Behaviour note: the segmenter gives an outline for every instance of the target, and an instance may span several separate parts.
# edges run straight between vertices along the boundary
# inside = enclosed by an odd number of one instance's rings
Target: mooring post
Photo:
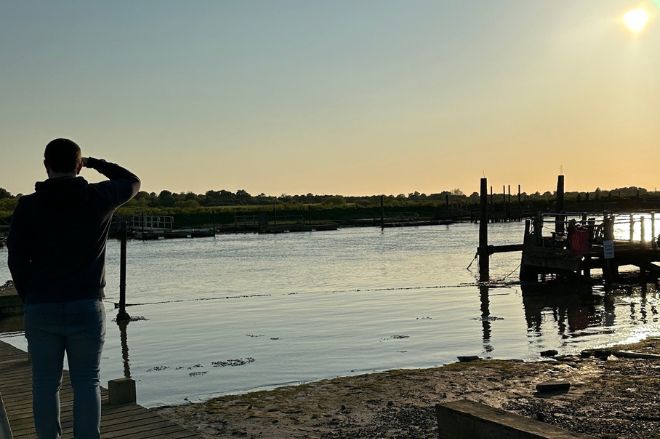
[[[119,310],[116,319],[117,324],[120,329],[120,334],[122,342],[122,354],[124,362],[124,378],[108,381],[108,398],[109,404],[115,404],[136,403],[136,392],[135,381],[130,378],[130,369],[128,369],[128,350],[126,338],[126,327],[130,321],[130,317],[126,311],[126,249],[127,239],[126,224],[123,219],[121,222],[120,237],[121,241],[120,248],[120,293]]]
[[[381,195],[380,199],[381,217],[381,229],[384,229],[384,195]]]
[[[629,217],[629,228],[630,232],[629,241],[632,242],[634,238],[634,218],[633,214],[630,214]]]
[[[126,311],[126,258],[127,236],[126,223],[122,218],[120,225],[120,291],[119,310],[116,319],[118,323],[124,321],[130,320],[130,317]]]
[[[615,262],[610,258],[606,258],[604,254],[604,259],[605,263],[603,268],[604,274],[606,281],[611,282],[615,279],[618,273],[618,268]],[[603,220],[604,233],[605,241],[611,241],[613,246],[614,236],[614,216],[606,214]],[[605,246],[604,249],[605,252]]]
[[[483,282],[488,281],[489,277],[489,263],[488,240],[488,187],[486,178],[481,178],[480,197],[480,204],[481,210],[479,228],[479,244],[478,251],[479,265],[480,281]]]
[[[556,193],[557,201],[557,213],[564,213],[564,175],[559,175],[557,182],[557,189]],[[555,220],[555,234],[563,234],[565,229],[564,228],[565,215],[558,215]]]
[[[542,230],[543,224],[543,218],[542,213],[538,212],[534,220],[534,228],[535,244],[538,246],[543,246]]]
[[[657,247],[657,241],[655,223],[655,212],[651,212],[651,235],[652,247],[655,248]]]
[[[645,218],[646,217],[642,216],[640,218],[640,224],[641,236],[640,240],[641,244],[645,244]]]

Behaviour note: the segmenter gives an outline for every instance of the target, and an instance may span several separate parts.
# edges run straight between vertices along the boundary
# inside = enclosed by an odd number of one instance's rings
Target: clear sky
[[[560,168],[566,175],[567,191],[637,185],[653,189],[659,185],[660,143],[660,0],[593,0],[395,0],[240,0],[22,1],[0,0],[0,185],[13,193],[31,193],[34,181],[44,178],[41,160],[45,144],[54,137],[70,137],[81,145],[84,154],[119,162],[139,174],[145,191],[195,191],[244,189],[253,194],[311,193],[366,194],[431,193],[458,188],[468,193],[478,190],[479,180],[484,174],[495,187],[521,184],[525,192],[553,190]],[[651,15],[645,30],[637,34],[624,27],[623,14],[641,6]]]

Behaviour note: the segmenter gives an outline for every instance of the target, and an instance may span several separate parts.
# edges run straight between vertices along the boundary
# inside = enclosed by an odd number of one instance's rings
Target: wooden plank
[[[4,400],[8,417],[15,439],[32,439],[36,437],[33,424],[31,366],[26,353],[0,340],[0,353],[2,360],[0,364],[0,391]],[[102,401],[101,438],[106,439],[186,439],[199,438],[200,435],[162,417],[155,412],[136,404],[128,404],[113,406],[107,404],[108,396],[107,389],[101,388]],[[63,431],[62,439],[73,438],[73,393],[68,372],[64,370],[60,395],[61,411],[60,415]]]

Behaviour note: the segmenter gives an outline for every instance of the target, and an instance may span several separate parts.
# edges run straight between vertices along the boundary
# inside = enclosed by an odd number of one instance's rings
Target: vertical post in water
[[[502,193],[503,197],[502,202],[502,213],[500,219],[501,222],[507,221],[507,213],[506,194],[506,187],[504,184]]]
[[[617,278],[618,272],[618,267],[613,261],[613,259],[604,259],[605,263],[603,268],[604,274],[606,281],[611,282]],[[604,232],[604,236],[606,241],[614,241],[614,216],[606,214],[603,221]]]
[[[381,217],[381,229],[384,229],[384,195],[381,195],[380,199]]]
[[[651,212],[651,236],[652,248],[656,248],[657,246],[657,241],[655,223],[655,212]]]
[[[630,232],[629,241],[631,241],[632,243],[634,236],[634,219],[633,214],[630,214],[629,217],[629,228]]]
[[[507,185],[507,220],[510,221],[511,219],[511,186],[509,185]]]
[[[480,282],[488,281],[489,277],[489,263],[488,240],[488,193],[487,178],[481,178],[480,197],[480,203],[481,211],[479,227],[479,245],[478,250],[479,264]]]
[[[640,220],[641,235],[640,242],[643,244],[645,244],[645,217],[641,215]]]
[[[117,322],[128,321],[130,318],[125,309],[126,305],[126,255],[127,233],[125,221],[122,218],[120,225],[120,291],[119,310],[116,318]]]
[[[557,201],[557,213],[564,213],[564,175],[559,175],[557,182],[557,189],[556,193]],[[563,234],[565,229],[564,228],[565,215],[557,215],[555,222],[555,232],[558,234]]]

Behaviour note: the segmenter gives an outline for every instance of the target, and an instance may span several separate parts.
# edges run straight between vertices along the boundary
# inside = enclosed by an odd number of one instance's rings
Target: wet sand
[[[357,376],[335,378],[303,385],[217,398],[201,403],[158,408],[159,413],[209,438],[249,437],[256,438],[437,438],[437,427],[433,409],[437,402],[468,399],[556,425],[571,431],[591,434],[600,438],[660,438],[660,360],[654,359],[627,358],[602,355],[598,357],[567,356],[535,362],[525,362],[514,360],[481,360],[426,369],[396,370]],[[536,384],[550,380],[568,380],[571,384],[570,392],[549,397],[536,396]],[[607,349],[660,354],[660,338],[650,338],[639,343]]]

